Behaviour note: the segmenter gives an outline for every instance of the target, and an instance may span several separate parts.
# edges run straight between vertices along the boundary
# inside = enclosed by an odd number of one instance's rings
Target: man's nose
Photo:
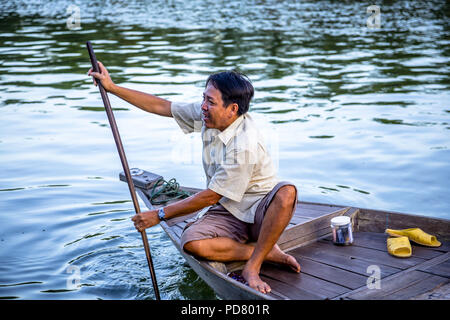
[[[201,108],[202,110],[207,111],[208,109],[207,104],[205,99],[202,103]]]

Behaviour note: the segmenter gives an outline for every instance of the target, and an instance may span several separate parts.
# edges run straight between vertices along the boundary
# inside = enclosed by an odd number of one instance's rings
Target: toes
[[[271,292],[271,288],[270,287],[267,283],[263,282],[262,283],[256,284],[257,285],[253,288],[261,292],[262,293],[269,293]]]
[[[261,280],[257,274],[248,273],[244,270],[242,273],[242,277],[247,281],[248,286],[262,293],[270,293],[271,289],[269,285],[265,282]]]
[[[288,265],[289,264],[293,271],[297,272],[298,273],[300,272],[301,268],[300,264],[297,261],[293,256],[288,256],[287,261]]]
[[[264,283],[265,287],[264,288],[264,293],[270,293],[271,291],[270,285],[269,287],[266,283]]]

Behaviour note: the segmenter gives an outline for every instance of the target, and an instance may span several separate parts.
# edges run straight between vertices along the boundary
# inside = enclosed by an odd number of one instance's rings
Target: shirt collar
[[[224,130],[217,135],[222,142],[226,145],[232,137],[236,135],[238,127],[241,124],[245,117],[245,115],[241,115],[232,123]]]

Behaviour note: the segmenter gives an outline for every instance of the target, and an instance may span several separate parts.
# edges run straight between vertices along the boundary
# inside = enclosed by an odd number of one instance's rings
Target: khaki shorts
[[[186,243],[196,240],[210,239],[220,237],[227,237],[242,243],[257,241],[265,214],[274,196],[281,187],[288,185],[295,186],[291,183],[283,181],[277,184],[260,202],[256,210],[254,223],[247,223],[240,220],[235,217],[220,204],[214,205],[200,218],[187,224],[184,229],[181,238],[181,247],[183,248]],[[292,210],[295,212],[296,206],[296,202]],[[296,199],[297,197],[297,188],[296,190]]]

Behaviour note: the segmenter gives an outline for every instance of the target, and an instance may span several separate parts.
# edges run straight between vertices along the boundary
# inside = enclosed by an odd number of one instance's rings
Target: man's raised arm
[[[101,73],[93,72],[92,67],[87,74],[94,77],[94,84],[97,85],[97,79],[101,81],[102,85],[106,91],[111,93],[139,108],[145,111],[167,117],[172,117],[171,108],[171,102],[153,95],[138,91],[118,86],[112,80],[107,70],[99,60],[98,62]]]

